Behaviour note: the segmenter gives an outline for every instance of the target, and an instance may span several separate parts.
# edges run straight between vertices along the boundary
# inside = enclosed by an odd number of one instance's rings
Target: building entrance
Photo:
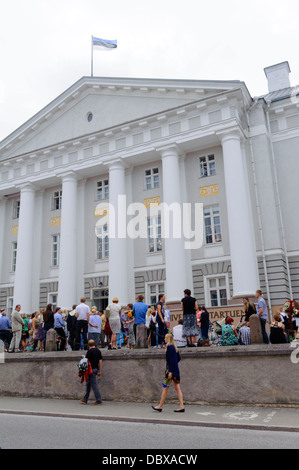
[[[102,288],[100,289],[93,289],[92,291],[91,306],[96,306],[99,311],[101,311],[105,310],[108,305],[109,292],[108,288]]]

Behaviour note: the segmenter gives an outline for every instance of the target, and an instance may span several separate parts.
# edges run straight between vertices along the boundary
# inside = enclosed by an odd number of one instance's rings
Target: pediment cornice
[[[9,154],[23,142],[31,138],[43,128],[65,111],[66,108],[72,106],[88,93],[98,93],[119,96],[151,97],[154,96],[163,98],[165,101],[165,109],[167,112],[172,110],[168,106],[167,99],[178,97],[185,99],[190,102],[207,99],[214,95],[222,94],[237,89],[243,89],[243,94],[249,102],[251,98],[244,82],[236,81],[213,81],[191,80],[121,78],[83,77],[55,99],[44,108],[2,141],[0,144],[0,152],[5,155]]]

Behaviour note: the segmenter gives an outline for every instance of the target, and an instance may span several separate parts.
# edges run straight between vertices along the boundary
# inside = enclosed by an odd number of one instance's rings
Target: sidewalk
[[[151,404],[145,403],[136,403],[106,402],[101,406],[92,406],[90,400],[90,405],[82,405],[79,401],[73,400],[28,398],[0,397],[0,413],[36,416],[44,416],[70,418],[117,421],[141,423],[167,424],[191,426],[200,426],[224,428],[232,428],[280,431],[299,432],[299,408],[269,406],[265,407],[229,406],[187,405],[185,413],[175,413],[172,411],[178,407],[172,404],[165,405],[161,414],[151,409]]]

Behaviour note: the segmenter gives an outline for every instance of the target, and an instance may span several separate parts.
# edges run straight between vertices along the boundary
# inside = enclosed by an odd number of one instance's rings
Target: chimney
[[[268,81],[268,89],[269,93],[290,87],[290,82],[289,75],[291,71],[288,61],[287,61],[271,66],[265,68],[264,71]]]

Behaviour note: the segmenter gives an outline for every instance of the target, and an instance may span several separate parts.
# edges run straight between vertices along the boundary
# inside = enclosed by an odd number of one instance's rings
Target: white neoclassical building
[[[290,297],[299,299],[299,108],[298,89],[290,87],[288,62],[265,68],[269,91],[268,95],[252,98],[244,82],[238,81],[168,80],[155,79],[84,77],[0,143],[0,306],[11,311],[15,304],[20,303],[24,312],[31,313],[50,302],[68,310],[84,293],[89,303],[105,308],[109,298],[117,296],[122,304],[133,301],[137,293],[143,293],[148,304],[156,303],[159,292],[164,292],[174,312],[186,286],[190,288],[200,304],[206,305],[216,317],[222,311],[238,316],[242,296],[253,296],[257,288],[262,288],[272,311]],[[162,239],[163,217],[150,215],[151,203],[203,203],[203,245],[196,249],[185,249],[183,238]],[[119,195],[126,195],[128,204],[135,202],[144,204],[147,211],[147,234],[144,238],[109,237],[109,223],[101,227],[96,236],[95,228],[109,203],[116,207],[116,217],[122,218],[125,212],[117,203]]]

